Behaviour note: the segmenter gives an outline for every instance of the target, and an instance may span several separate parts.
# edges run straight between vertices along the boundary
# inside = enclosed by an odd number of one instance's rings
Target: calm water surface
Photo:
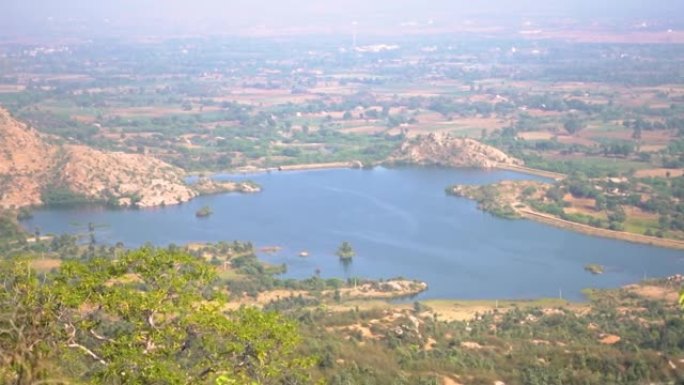
[[[557,297],[561,291],[564,298],[582,300],[581,289],[589,287],[615,287],[650,277],[684,273],[684,252],[587,236],[524,220],[503,220],[479,211],[473,201],[447,196],[443,190],[450,184],[488,184],[504,179],[539,179],[528,175],[502,171],[427,169],[391,169],[377,168],[372,170],[331,170],[274,173],[243,176],[218,176],[229,179],[252,179],[263,187],[263,193],[251,195],[227,194],[201,197],[180,206],[140,210],[110,210],[94,207],[35,211],[33,219],[23,222],[28,229],[40,228],[42,233],[81,233],[89,222],[99,225],[96,234],[98,241],[111,244],[121,241],[128,246],[139,246],[146,242],[160,245],[240,240],[251,241],[257,246],[282,246],[282,251],[275,255],[260,255],[267,262],[288,264],[287,277],[311,277],[318,268],[324,277],[350,277],[387,278],[401,276],[427,281],[430,287],[420,298],[504,299],[514,298]],[[333,253],[344,239],[355,247],[357,255],[350,266],[344,267]],[[606,266],[606,274],[595,276],[582,269],[589,262]],[[204,205],[210,206],[215,213],[209,218],[195,218],[195,212]],[[307,259],[297,256],[303,249],[311,253]]]

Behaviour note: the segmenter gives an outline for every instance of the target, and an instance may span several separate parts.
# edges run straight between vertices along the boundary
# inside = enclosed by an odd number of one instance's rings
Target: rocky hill
[[[139,207],[146,207],[175,204],[188,201],[199,194],[183,182],[183,170],[151,157],[137,154],[115,153],[106,153],[84,146],[65,146],[64,165],[58,171],[58,184],[65,186],[75,193],[83,195],[94,200],[106,199],[121,206],[129,206],[134,204]]]
[[[46,179],[54,167],[54,160],[58,152],[56,148],[45,143],[36,131],[15,120],[4,110],[0,109],[0,207],[18,207],[39,204],[41,203],[41,192]]]
[[[524,164],[521,160],[514,158],[495,148],[481,143],[472,139],[454,137],[448,134],[433,133],[407,140],[388,158],[387,163],[392,164],[408,164],[426,166],[493,168],[501,166],[520,166]]]
[[[51,144],[49,139],[26,125],[12,118],[7,111],[0,109],[0,207],[8,208],[43,204],[47,193],[58,191],[85,200],[105,202],[116,205],[145,207],[175,204],[187,201],[199,194],[196,190],[184,183],[182,170],[154,158],[143,155],[105,152],[78,145],[63,145]]]

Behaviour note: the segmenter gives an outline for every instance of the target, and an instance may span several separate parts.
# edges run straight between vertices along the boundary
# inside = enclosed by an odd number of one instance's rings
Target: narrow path
[[[637,243],[653,245],[663,247],[678,249],[684,249],[684,241],[672,239],[661,238],[626,232],[599,228],[565,220],[551,215],[538,212],[527,209],[519,209],[518,212],[525,218],[538,221],[547,224],[566,229],[568,229],[594,236],[598,236],[622,240]]]

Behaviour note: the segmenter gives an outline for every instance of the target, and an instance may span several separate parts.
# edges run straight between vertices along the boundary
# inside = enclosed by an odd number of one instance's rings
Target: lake
[[[89,221],[97,225],[96,235],[97,241],[112,244],[120,241],[129,246],[139,246],[146,242],[160,245],[241,240],[253,242],[256,247],[279,246],[283,249],[278,254],[259,254],[268,263],[287,264],[287,277],[303,278],[313,276],[318,269],[323,277],[349,277],[390,278],[399,276],[426,281],[430,288],[418,298],[501,299],[553,297],[582,300],[582,288],[608,288],[635,282],[645,277],[661,277],[684,272],[684,253],[680,250],[672,250],[583,235],[526,220],[504,220],[480,211],[473,201],[445,195],[444,189],[451,184],[487,184],[506,179],[541,179],[536,177],[515,172],[421,168],[375,169],[369,170],[342,169],[295,172],[278,172],[248,175],[218,175],[218,179],[250,179],[263,186],[263,192],[251,195],[227,194],[200,197],[184,205],[142,210],[112,210],[90,207],[36,210],[32,219],[22,222],[30,231],[38,227],[43,234],[83,233]],[[357,255],[349,266],[342,265],[334,253],[342,241],[351,242]],[[595,276],[583,270],[589,262],[606,266],[605,274]],[[210,206],[215,214],[207,218],[196,218],[195,212],[204,205]],[[304,249],[311,255],[306,258],[298,257]]]

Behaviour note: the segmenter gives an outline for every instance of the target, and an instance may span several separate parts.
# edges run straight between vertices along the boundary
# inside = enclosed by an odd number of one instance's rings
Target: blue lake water
[[[504,220],[479,211],[473,201],[445,195],[444,188],[453,184],[488,184],[504,179],[540,179],[529,175],[503,171],[404,168],[394,169],[377,168],[372,170],[352,170],[348,169],[217,176],[228,179],[252,179],[263,187],[263,193],[249,195],[227,194],[200,197],[184,205],[142,210],[110,210],[94,207],[37,210],[24,224],[30,231],[37,227],[44,233],[82,233],[89,222],[97,224],[97,241],[112,244],[120,241],[129,246],[139,246],[146,242],[161,245],[240,240],[251,241],[258,247],[279,245],[283,249],[277,254],[260,254],[261,259],[271,263],[287,263],[287,277],[310,277],[319,269],[323,277],[353,277],[388,278],[400,276],[426,281],[430,288],[420,298],[490,299],[556,297],[561,293],[565,299],[582,300],[581,289],[613,287],[635,282],[645,277],[660,277],[684,272],[684,252],[588,236],[525,220]],[[352,244],[357,254],[350,266],[343,266],[334,254],[339,244],[346,240]],[[606,274],[595,276],[583,270],[589,262],[606,266]],[[196,218],[195,212],[204,205],[210,206],[215,214],[207,218]],[[304,249],[311,254],[307,259],[297,256]]]

